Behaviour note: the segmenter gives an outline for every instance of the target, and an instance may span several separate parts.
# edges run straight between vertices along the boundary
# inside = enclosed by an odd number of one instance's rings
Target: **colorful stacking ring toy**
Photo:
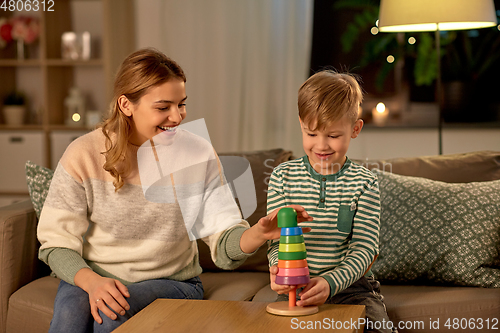
[[[303,235],[302,228],[297,226],[297,212],[292,208],[282,208],[278,213],[278,225],[281,229],[278,257],[278,271],[275,281],[276,284],[293,286],[304,285],[310,282],[309,271],[306,258],[307,254]],[[296,306],[296,287],[289,292],[289,302],[277,302],[269,304],[266,309],[270,313],[280,315],[291,316],[312,314],[318,312],[318,306],[310,306],[304,307]]]

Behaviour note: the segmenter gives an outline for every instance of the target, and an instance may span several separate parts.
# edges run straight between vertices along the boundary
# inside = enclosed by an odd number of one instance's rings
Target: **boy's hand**
[[[318,306],[324,304],[330,295],[330,286],[326,279],[320,277],[316,277],[311,279],[311,280],[306,286],[299,294],[301,300],[297,302],[297,306],[317,305]]]
[[[276,265],[269,267],[270,273],[271,289],[275,291],[279,294],[288,294],[291,290],[305,286],[306,285],[297,285],[299,286],[291,285],[280,285],[275,283],[277,273],[278,273],[279,269]]]

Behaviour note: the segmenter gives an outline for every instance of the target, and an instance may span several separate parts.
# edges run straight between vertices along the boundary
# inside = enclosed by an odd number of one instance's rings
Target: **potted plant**
[[[337,0],[334,5],[335,10],[352,10],[356,12],[352,20],[346,27],[341,38],[343,52],[348,53],[359,47],[359,40],[361,35],[373,30],[372,35],[364,44],[361,50],[356,51],[362,53],[359,62],[359,67],[375,66],[379,68],[376,80],[376,88],[382,92],[387,76],[395,69],[395,63],[386,62],[386,56],[392,55],[396,61],[404,61],[406,66],[410,62],[411,71],[409,73],[414,85],[419,86],[427,86],[432,85],[437,77],[436,53],[433,34],[428,32],[409,33],[406,37],[415,36],[418,43],[412,44],[407,43],[404,33],[379,33],[376,24],[379,14],[380,0]],[[445,38],[441,42],[442,48],[448,44],[449,40]]]
[[[443,86],[443,108],[445,115],[445,121],[488,121],[493,120],[499,101],[492,87],[500,66],[500,33],[497,27],[486,29],[441,32],[441,66]],[[404,61],[406,74],[410,85],[410,100],[417,101],[421,98],[434,100],[434,85],[437,78],[437,53],[435,47],[434,32],[414,33],[376,33],[363,45],[359,67],[378,66],[376,86],[379,91],[383,90],[385,80],[395,67],[394,63],[389,63],[385,60],[388,55],[393,55],[397,61]],[[335,10],[353,9],[356,13],[342,35],[343,52],[349,53],[359,46],[359,36],[373,28],[378,17],[379,0],[337,0],[334,5]],[[412,45],[406,41],[409,36],[415,37]],[[500,0],[495,0],[497,9]],[[500,10],[496,13],[500,21]],[[481,112],[471,112],[471,110],[481,110]]]
[[[17,91],[13,91],[6,96],[3,101],[3,112],[5,121],[7,125],[23,125],[26,109],[26,98],[24,93]]]

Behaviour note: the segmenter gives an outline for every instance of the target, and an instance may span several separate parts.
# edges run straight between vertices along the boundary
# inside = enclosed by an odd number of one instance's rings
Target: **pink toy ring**
[[[304,276],[309,275],[309,272],[308,267],[304,267],[300,268],[279,268],[277,275],[278,276]]]

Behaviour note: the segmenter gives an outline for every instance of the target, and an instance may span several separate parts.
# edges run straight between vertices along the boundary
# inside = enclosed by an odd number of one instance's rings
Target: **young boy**
[[[314,221],[301,223],[301,227],[311,227],[311,232],[304,234],[311,280],[298,295],[298,306],[329,304],[361,304],[366,306],[366,320],[365,331],[370,332],[392,332],[382,297],[379,293],[380,284],[373,277],[369,268],[378,254],[380,205],[377,178],[367,169],[353,162],[346,156],[350,140],[358,136],[363,126],[363,121],[358,118],[358,110],[363,96],[359,84],[353,76],[329,71],[321,71],[310,77],[299,89],[298,98],[299,119],[302,131],[303,145],[306,156],[280,165],[274,169],[269,182],[267,209],[269,213],[277,208],[292,204],[303,206]],[[279,240],[273,240],[269,242],[268,258],[270,263],[271,288],[279,294],[278,300],[287,300],[288,291],[295,286],[277,285],[275,281],[277,272]]]

